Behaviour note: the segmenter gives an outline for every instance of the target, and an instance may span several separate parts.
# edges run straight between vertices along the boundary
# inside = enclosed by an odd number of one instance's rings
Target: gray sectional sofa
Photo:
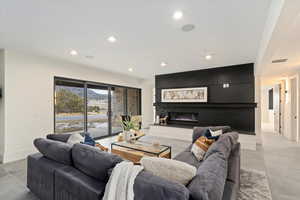
[[[47,139],[35,139],[34,144],[40,153],[35,154],[28,156],[28,175],[27,186],[36,196],[42,200],[101,200],[104,193],[106,183],[113,168],[116,164],[122,161],[120,157],[83,144],[76,144],[72,147],[66,143],[69,135],[52,135],[47,135]],[[182,185],[178,183],[174,183],[144,171],[137,176],[134,186],[135,200],[142,200],[232,200],[237,198],[237,194],[239,190],[240,162],[240,146],[237,140],[239,135],[231,131],[229,127],[212,127],[215,129],[223,129],[225,133],[209,149],[205,156],[204,160],[200,162],[196,160],[190,151],[191,146],[174,158],[177,160],[185,162],[197,167],[197,174],[187,186]],[[194,129],[193,141],[205,133],[208,127],[198,127]]]

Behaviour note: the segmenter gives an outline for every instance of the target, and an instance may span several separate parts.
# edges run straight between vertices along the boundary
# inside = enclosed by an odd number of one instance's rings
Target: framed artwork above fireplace
[[[161,92],[161,101],[164,102],[207,102],[207,87],[197,87],[195,88],[186,88],[166,89],[162,89]]]

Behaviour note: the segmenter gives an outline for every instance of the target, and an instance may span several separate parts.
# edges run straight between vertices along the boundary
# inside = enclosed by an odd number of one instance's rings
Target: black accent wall
[[[234,129],[245,132],[250,134],[254,134],[255,124],[255,111],[256,103],[254,102],[255,96],[254,63],[246,64],[222,67],[193,71],[159,75],[155,76],[156,98],[156,110],[158,115],[168,115],[169,112],[185,112],[198,113],[198,123],[180,122],[180,124],[193,126],[229,125]],[[208,103],[161,103],[161,89],[182,88],[189,88],[192,87],[208,87]],[[223,88],[224,83],[229,83],[229,88]]]

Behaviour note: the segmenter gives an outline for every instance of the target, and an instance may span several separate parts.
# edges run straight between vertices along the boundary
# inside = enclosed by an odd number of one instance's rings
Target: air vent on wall
[[[280,63],[287,62],[288,59],[276,59],[278,60],[273,60],[272,63]]]

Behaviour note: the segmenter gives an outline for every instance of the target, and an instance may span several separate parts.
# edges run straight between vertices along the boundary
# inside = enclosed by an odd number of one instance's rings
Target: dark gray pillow
[[[55,140],[56,141],[60,141],[66,143],[71,135],[72,134],[49,134],[45,137],[47,137],[47,139]]]
[[[206,159],[213,154],[217,152],[219,152],[224,155],[224,156],[227,160],[232,151],[233,146],[237,143],[238,137],[238,133],[234,132],[229,132],[231,133],[222,134],[217,141],[212,144],[209,148],[205,155],[204,160]]]
[[[38,151],[43,154],[46,158],[56,161],[60,163],[68,165],[72,165],[72,153],[71,155],[72,150],[72,146],[68,144],[62,142],[56,141],[51,140],[42,138],[39,138],[34,140],[34,144]]]
[[[98,148],[87,145],[81,144],[75,144],[73,147],[72,151],[72,155],[74,166],[81,171],[86,174],[99,180],[104,182],[107,181],[108,177],[108,170],[111,168],[116,167],[114,166],[122,161],[122,160],[119,156],[109,153],[102,151]]]
[[[193,200],[222,200],[223,193],[227,174],[227,162],[223,156],[223,155],[219,153],[215,153],[203,162],[200,166],[197,171],[197,175],[195,176],[187,187]]]
[[[200,137],[205,135],[205,134],[208,128],[209,129],[210,129],[214,131],[219,130],[223,129],[222,130],[223,134],[229,132],[233,131],[232,130],[230,126],[208,126],[206,127],[194,127],[193,134],[193,138],[192,138],[193,143]]]

